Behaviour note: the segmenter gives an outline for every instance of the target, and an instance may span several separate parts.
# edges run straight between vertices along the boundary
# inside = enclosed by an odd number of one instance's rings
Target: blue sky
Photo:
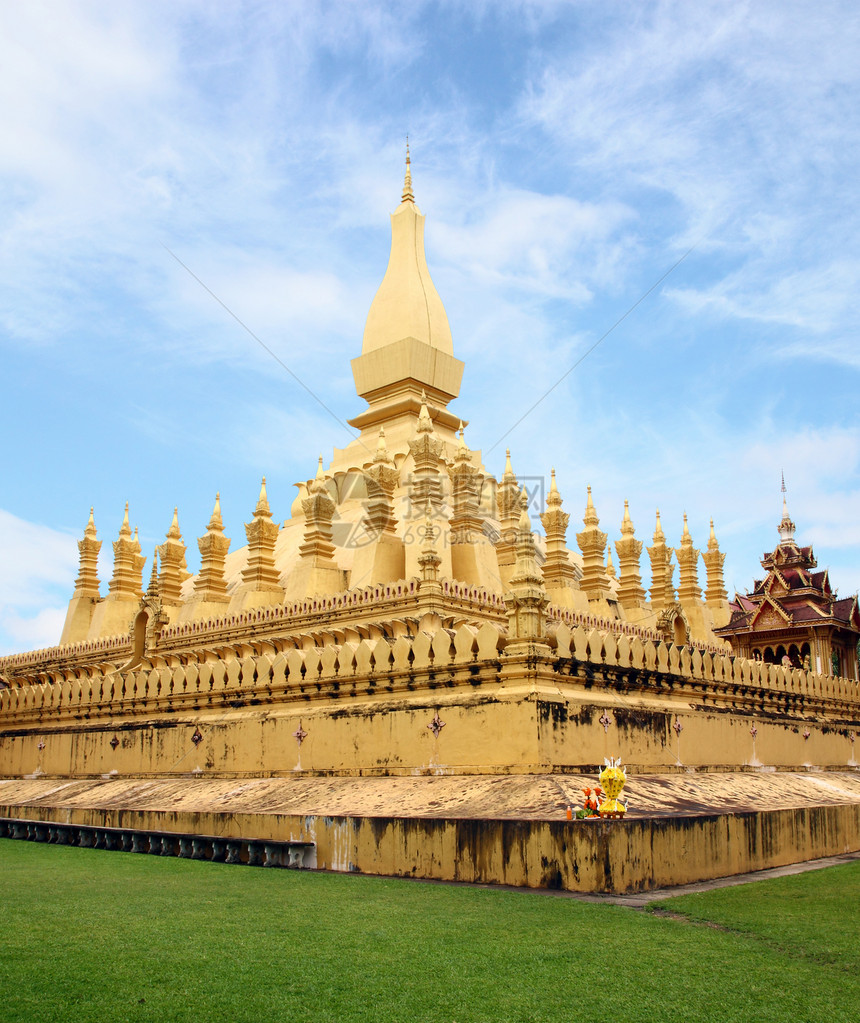
[[[535,476],[555,468],[574,532],[591,484],[602,527],[616,540],[626,497],[640,539],[650,540],[658,505],[668,539],[678,543],[686,510],[696,546],[705,546],[710,516],[727,557],[726,584],[746,590],[776,538],[783,468],[793,518],[844,596],[860,587],[860,427],[858,373],[860,10],[851,2],[516,2],[72,3],[31,1],[0,6],[0,87],[6,119],[0,142],[0,347],[4,379],[0,508],[0,653],[56,643],[77,568],[77,545],[92,504],[105,556],[127,501],[147,556],[168,528],[176,504],[191,569],[218,489],[228,534],[239,547],[265,472],[275,518],[287,518],[295,489],[348,435],[167,252],[173,252],[343,420],[360,412],[348,361],[360,352],[364,319],[387,262],[390,213],[399,201],[405,134],[411,137],[416,200],[427,217],[427,258],[467,371],[455,409],[470,422],[466,439],[499,474],[509,444],[517,473]],[[511,426],[692,246],[689,256],[503,441]],[[111,559],[102,557],[103,594]]]

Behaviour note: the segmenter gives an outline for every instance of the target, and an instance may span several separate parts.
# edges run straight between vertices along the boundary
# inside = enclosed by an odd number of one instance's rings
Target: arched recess
[[[671,643],[677,646],[690,645],[690,631],[688,622],[682,606],[679,602],[675,602],[662,610],[657,620],[657,629],[666,643]]]
[[[131,666],[135,666],[139,664],[145,655],[146,649],[146,636],[150,618],[149,614],[146,608],[142,608],[134,619],[132,631],[132,649]]]

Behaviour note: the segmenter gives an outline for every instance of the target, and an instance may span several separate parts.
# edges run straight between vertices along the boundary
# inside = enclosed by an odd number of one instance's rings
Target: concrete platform
[[[200,777],[69,779],[0,779],[0,816],[19,819],[244,839],[314,843],[318,868],[368,873],[550,888],[584,892],[634,893],[860,851],[860,771],[640,775],[631,777],[625,790],[632,808],[622,821],[566,821],[565,806],[582,802],[582,787],[595,784],[593,775],[430,776],[381,778],[301,777],[230,780]]]

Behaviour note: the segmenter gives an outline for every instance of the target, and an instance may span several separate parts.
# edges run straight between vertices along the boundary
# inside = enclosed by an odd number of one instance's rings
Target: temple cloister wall
[[[607,755],[620,755],[632,771],[838,768],[853,765],[860,690],[857,683],[650,638],[631,628],[550,610],[544,638],[514,643],[504,626],[488,620],[447,627],[435,612],[380,622],[359,631],[321,630],[265,635],[266,611],[254,612],[236,624],[244,636],[231,642],[224,630],[170,652],[170,634],[160,655],[127,672],[90,663],[53,669],[30,664],[28,682],[0,690],[0,774],[9,777],[39,774],[70,777],[201,773],[224,776],[310,774],[532,773],[591,770]]]

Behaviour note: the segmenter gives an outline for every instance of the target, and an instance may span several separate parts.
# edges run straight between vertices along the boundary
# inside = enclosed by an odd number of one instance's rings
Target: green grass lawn
[[[0,840],[0,1020],[34,1023],[57,1020],[295,1023],[314,1021],[461,1023],[468,1021],[743,1021],[855,1021],[860,1015],[860,961],[857,918],[860,863],[671,901],[662,905],[684,919],[543,895],[353,876],[260,869],[6,840]]]

